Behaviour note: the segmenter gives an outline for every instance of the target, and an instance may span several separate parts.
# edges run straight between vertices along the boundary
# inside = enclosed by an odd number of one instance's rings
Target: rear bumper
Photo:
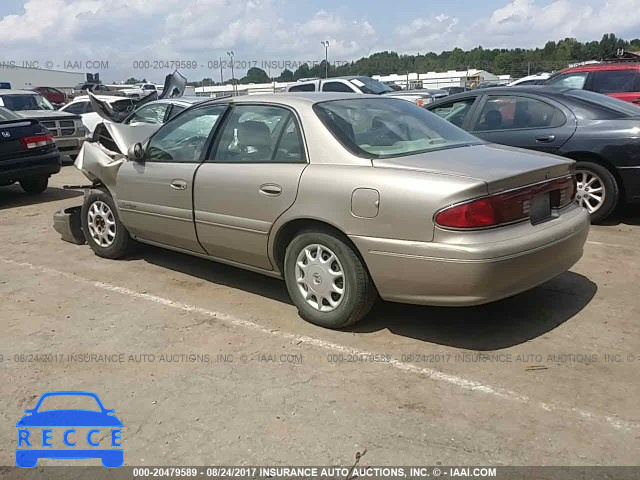
[[[575,208],[559,222],[541,232],[512,239],[500,247],[495,243],[456,245],[433,242],[410,242],[367,237],[350,236],[363,256],[382,299],[406,303],[445,306],[468,306],[488,303],[517,294],[535,287],[570,269],[581,257],[590,226],[589,214],[583,208]],[[501,247],[512,252],[505,255],[495,256]]]
[[[10,160],[5,160],[0,163],[0,184],[12,183],[24,178],[36,176],[49,176],[58,173],[61,168],[61,161],[59,152],[42,155],[23,157]]]

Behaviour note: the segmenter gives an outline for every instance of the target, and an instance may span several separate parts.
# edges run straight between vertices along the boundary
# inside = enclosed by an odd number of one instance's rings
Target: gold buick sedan
[[[588,212],[575,203],[574,161],[550,155],[488,144],[410,102],[400,99],[348,94],[302,93],[247,96],[198,103],[163,125],[134,126],[104,121],[106,135],[85,144],[75,164],[92,182],[79,212],[82,235],[98,256],[116,259],[125,256],[137,242],[155,245],[284,279],[292,300],[305,320],[329,328],[343,328],[365,317],[376,298],[405,303],[447,306],[477,305],[508,297],[532,288],[566,271],[580,259],[590,225]]]

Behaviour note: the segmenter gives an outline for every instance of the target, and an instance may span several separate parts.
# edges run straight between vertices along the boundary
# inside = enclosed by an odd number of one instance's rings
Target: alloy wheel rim
[[[88,228],[92,239],[100,246],[105,248],[110,246],[114,243],[116,235],[116,226],[115,217],[110,207],[105,202],[99,201],[95,201],[90,205],[88,212]]]
[[[308,304],[313,308],[321,312],[331,312],[340,306],[345,296],[346,288],[344,270],[336,254],[325,246],[318,244],[313,244],[307,246],[300,251],[296,261],[295,274],[298,290]]]
[[[576,199],[577,203],[588,210],[592,214],[602,207],[606,197],[606,191],[602,179],[596,174],[589,170],[576,170],[576,178],[577,184]]]

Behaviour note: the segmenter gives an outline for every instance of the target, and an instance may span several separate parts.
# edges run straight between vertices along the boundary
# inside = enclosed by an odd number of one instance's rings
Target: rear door
[[[167,123],[156,132],[147,143],[144,162],[126,161],[118,170],[116,186],[118,205],[122,220],[132,234],[141,239],[190,251],[205,253],[197,240],[193,218],[193,181],[195,173],[203,158],[213,136],[213,132],[220,118],[226,109],[226,105],[207,105],[187,112],[175,121]]]
[[[498,94],[485,96],[477,107],[470,121],[468,130],[475,135],[489,142],[551,153],[556,152],[575,132],[577,124],[575,117],[567,108],[552,100],[541,96],[529,94]]]
[[[636,68],[629,68],[625,69],[600,70],[592,72],[587,85],[587,89],[599,93],[611,96],[618,99],[634,103],[640,104],[640,70]]]
[[[308,163],[299,120],[293,110],[278,105],[254,104],[242,104],[234,107],[222,126],[211,155],[197,172],[194,190],[194,208],[196,227],[199,240],[208,253],[212,256],[268,270],[273,269],[267,254],[268,235],[273,224],[294,202],[297,195],[299,180]]]

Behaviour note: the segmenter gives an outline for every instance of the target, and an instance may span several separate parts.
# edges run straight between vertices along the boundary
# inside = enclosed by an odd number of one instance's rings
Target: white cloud
[[[479,44],[486,48],[543,46],[546,41],[574,36],[582,40],[599,39],[603,33],[611,32],[631,38],[640,36],[640,0],[506,0],[502,6],[471,21],[463,21],[461,13],[444,10],[403,23],[388,23],[384,15],[376,22],[366,16],[361,8],[319,9],[305,17],[297,17],[295,0],[161,0],[153,3],[148,0],[26,0],[23,13],[6,16],[0,19],[0,46],[4,60],[38,59],[42,61],[50,59],[57,63],[67,60],[109,60],[110,70],[102,75],[108,81],[135,75],[161,79],[167,70],[136,72],[131,68],[134,60],[198,60],[201,65],[224,56],[227,50],[234,50],[238,61],[298,61],[321,61],[325,56],[320,40],[330,40],[329,57],[335,60],[352,60],[376,51],[393,50],[405,53],[450,50],[456,47],[470,48]],[[185,72],[190,78],[217,77],[220,73],[203,70]]]

